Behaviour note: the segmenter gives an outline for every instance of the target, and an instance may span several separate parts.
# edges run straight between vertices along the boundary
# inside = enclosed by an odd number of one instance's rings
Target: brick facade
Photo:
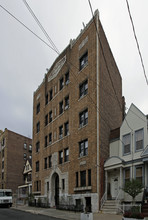
[[[104,177],[103,164],[109,154],[109,138],[110,130],[120,126],[122,121],[122,80],[109,46],[99,19],[98,11],[95,16],[95,23],[91,20],[77,38],[76,40],[71,41],[65,50],[59,55],[46,75],[42,83],[34,93],[33,120],[33,161],[32,165],[33,171],[33,190],[36,195],[43,195],[48,196],[49,202],[51,206],[66,204],[69,205],[73,204],[77,205],[80,203],[94,212],[98,211],[101,197],[104,191]],[[45,165],[45,160],[48,164],[51,157],[51,164]],[[68,106],[65,98],[69,97]],[[69,151],[68,160],[65,153]],[[114,90],[110,78],[111,76],[114,86]],[[98,29],[98,35],[96,32],[96,24]],[[69,73],[69,80],[67,80],[67,73]],[[68,121],[68,133],[66,125]]]
[[[0,175],[1,173],[0,180],[0,188],[9,188],[13,190],[15,193],[18,187],[18,186],[23,184],[24,183],[23,174],[25,164],[27,159],[28,159],[33,156],[32,155],[32,139],[26,137],[11,131],[7,129],[5,129],[5,131],[0,133]]]

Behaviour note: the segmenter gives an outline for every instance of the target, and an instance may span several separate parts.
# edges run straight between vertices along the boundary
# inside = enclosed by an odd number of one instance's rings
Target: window
[[[59,139],[62,139],[63,137],[63,125],[59,127]]]
[[[2,172],[2,179],[4,179],[4,172]],[[3,190],[3,187],[2,188]]]
[[[80,181],[81,187],[85,187],[86,185],[86,171],[80,171]]]
[[[61,91],[64,86],[64,79],[63,76],[60,80],[60,89]]]
[[[40,171],[39,170],[39,161],[37,161],[36,164],[36,172]]]
[[[24,144],[24,148],[26,151],[27,148],[27,144],[25,142]]]
[[[47,182],[47,192],[49,192],[49,182]]]
[[[41,190],[41,181],[39,180],[40,181],[35,181],[34,184],[34,190],[38,192],[39,191]]]
[[[125,171],[125,183],[129,181],[130,181],[130,168],[126,168]]]
[[[29,145],[29,152],[32,152],[32,145]]]
[[[88,141],[86,138],[86,140],[79,142],[79,156],[81,157],[87,155],[88,155]]]
[[[87,94],[88,92],[88,80],[86,80],[86,81],[81,84],[80,83],[79,89],[79,91],[80,95],[79,93],[80,98]]]
[[[66,97],[65,98],[65,110],[69,108],[69,96],[68,96]]]
[[[48,136],[46,134],[45,139],[45,147],[49,146],[48,145]]]
[[[2,169],[4,169],[4,161],[2,161]]]
[[[78,172],[76,172],[76,187],[80,186],[79,185],[79,177],[78,179],[79,175],[78,177]]]
[[[69,122],[67,122],[64,124],[65,130],[65,135],[66,137],[69,133]]]
[[[36,152],[39,152],[40,148],[40,144],[39,140],[36,144]]]
[[[65,84],[68,85],[69,83],[69,73],[68,71],[65,75]]]
[[[52,133],[50,133],[49,136],[49,144],[53,143],[52,142]]]
[[[143,149],[143,140],[144,138],[143,129],[141,129],[135,132],[135,150],[137,151]]]
[[[63,102],[62,100],[59,104],[59,114],[62,114],[64,109],[63,108]]]
[[[37,134],[40,130],[40,123],[39,121],[36,125],[36,132]]]
[[[91,186],[91,169],[89,169],[88,172],[88,186]]]
[[[31,160],[32,159],[32,155],[29,155],[29,159]]]
[[[36,113],[37,115],[40,111],[40,103],[38,103],[36,107]]]
[[[64,156],[65,162],[69,161],[69,149],[67,147],[64,151]]]
[[[88,52],[86,52],[79,60],[79,70],[81,70],[87,65],[88,61]]]
[[[45,117],[45,127],[48,123],[48,113]]]
[[[62,179],[62,190],[65,190],[65,179]]]
[[[50,111],[49,114],[49,123],[52,122],[52,111]]]
[[[53,96],[53,90],[51,88],[50,93],[50,102],[52,100]]]
[[[2,151],[2,159],[4,156],[4,148]]]
[[[48,94],[46,94],[45,99],[45,103],[47,106],[48,102]]]
[[[62,164],[63,162],[63,151],[60,151],[59,154],[59,163]]]
[[[141,183],[143,183],[143,174],[142,170],[143,172],[142,167],[143,166],[139,167],[140,166],[136,167],[136,180],[137,180]]]
[[[5,138],[2,138],[2,146],[6,145],[5,144]]]
[[[79,121],[80,127],[82,127],[86,125],[87,123],[88,125],[88,109],[85,110],[79,114]]]
[[[47,158],[44,158],[44,169],[47,169]]]
[[[51,162],[52,156],[49,156],[48,159],[48,165],[50,169],[52,166],[52,160]]]
[[[27,158],[27,154],[25,153],[24,153],[24,160],[28,159]]]
[[[130,152],[131,139],[131,135],[129,134],[125,135],[123,137],[123,152],[124,156],[125,154],[129,154]]]

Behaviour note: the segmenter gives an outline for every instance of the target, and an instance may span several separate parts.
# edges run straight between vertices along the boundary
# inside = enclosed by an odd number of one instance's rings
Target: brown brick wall
[[[101,198],[104,192],[104,183],[101,179],[105,180],[104,179],[104,173],[103,169],[104,161],[108,158],[109,154],[109,140],[110,130],[120,127],[120,126],[122,122],[122,88],[122,79],[109,46],[104,32],[100,23],[100,42],[99,40],[100,46],[100,61],[99,59],[100,67],[99,71],[100,73],[100,86],[99,93],[100,118],[100,198]]]
[[[44,168],[44,158],[54,153],[69,147],[69,162],[57,165],[62,173],[68,172],[68,179],[69,183],[68,194],[75,194],[76,180],[75,173],[85,170],[91,169],[91,193],[97,193],[97,166],[99,165],[99,186],[100,196],[102,196],[104,188],[104,173],[103,168],[104,160],[108,157],[109,151],[109,136],[110,130],[120,126],[122,118],[122,114],[117,101],[107,72],[106,67],[100,46],[99,47],[99,90],[99,109],[97,109],[97,76],[96,71],[97,61],[96,28],[92,20],[90,23],[76,40],[71,49],[70,44],[56,60],[45,78],[46,78],[34,94],[33,121],[33,183],[41,179],[41,195],[45,193],[44,187],[45,183],[45,179],[49,177],[54,170],[53,167],[46,170]],[[110,72],[120,103],[122,99],[122,82],[121,77],[100,24],[99,31],[101,41],[103,45],[103,49],[111,74]],[[48,83],[48,78],[57,62],[65,56],[66,54],[67,61],[62,68],[57,76]],[[86,108],[88,108],[88,125],[82,128],[79,128],[79,113]],[[63,138],[62,140],[58,140],[59,131],[59,126],[64,125],[65,121],[69,121],[69,136]],[[83,157],[79,157],[79,142],[85,139],[88,139],[88,156]],[[86,78],[88,81],[88,94],[79,100],[79,86]],[[69,109],[65,110],[63,114],[59,116],[59,102],[64,99],[69,94]],[[60,92],[59,90],[59,81],[62,76],[64,76],[68,69],[69,71],[70,83],[64,87]],[[88,50],[88,65],[84,67],[82,71],[79,71],[79,58]],[[44,148],[44,139],[51,131],[53,134],[52,138],[55,143]],[[47,114],[52,110],[53,114],[53,121],[46,126],[44,123],[46,114]],[[51,90],[53,88],[53,99],[45,106],[45,94]],[[97,135],[99,135],[99,163],[97,165]],[[40,171],[35,173],[35,167],[36,161],[40,161]],[[99,111],[99,134],[97,134],[97,111]],[[36,154],[36,143],[40,140],[40,152]],[[88,40],[83,47],[79,50],[79,46],[87,36]],[[36,125],[39,120],[40,122],[40,132],[36,135]],[[40,113],[36,114],[36,106],[40,101]],[[56,139],[54,139],[54,134],[56,131]],[[56,95],[55,92],[55,85],[56,87]],[[55,108],[56,110],[56,117],[55,114]],[[85,193],[82,190],[81,193]]]
[[[26,160],[24,160],[24,153],[28,154],[27,155],[27,159],[33,153],[29,152],[29,145],[32,145],[32,139],[26,137],[18,134],[7,129],[6,128],[3,134],[3,135],[5,138],[4,157],[4,180],[1,179],[0,183],[0,187],[1,189],[3,183],[4,188],[9,188],[13,190],[14,193],[16,191],[18,186],[22,184],[24,184],[23,174],[24,166],[26,162]],[[28,144],[27,145],[27,150],[24,149],[24,143]],[[2,157],[1,155],[0,162],[1,164],[2,162]]]

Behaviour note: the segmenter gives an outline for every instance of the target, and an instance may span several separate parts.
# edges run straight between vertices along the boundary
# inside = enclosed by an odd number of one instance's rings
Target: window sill
[[[140,152],[144,150],[144,148],[142,148],[138,150],[135,149],[135,153],[136,153]]]
[[[131,152],[123,154],[123,156],[127,156],[131,155]]]
[[[84,187],[78,187],[74,188],[74,191],[85,191],[92,190],[92,187],[91,186],[88,186]]]
[[[78,129],[79,130],[80,130],[88,125],[88,123],[84,125],[80,125]]]
[[[86,94],[81,96],[78,101],[80,101],[85,97],[86,97],[88,93]]]
[[[87,64],[86,62],[84,66],[83,66],[81,70],[80,69],[78,73],[81,73],[88,65],[88,61]]]

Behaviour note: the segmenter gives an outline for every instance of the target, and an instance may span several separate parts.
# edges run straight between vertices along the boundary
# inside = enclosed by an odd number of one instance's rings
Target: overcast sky
[[[58,55],[15,20],[0,7],[0,96],[0,129],[4,130],[6,128],[31,138],[32,137],[33,99],[33,93],[41,83],[46,72],[46,68],[50,67]],[[122,78],[123,88],[123,94],[125,97],[127,109],[133,102],[144,114],[148,114],[148,104],[147,100],[148,94],[148,89],[141,64],[128,13],[126,4],[126,0],[91,0],[93,11],[99,10],[101,21]],[[61,53],[69,43],[70,39],[76,38],[79,34],[81,29],[83,29],[83,21],[86,25],[92,17],[89,5],[87,0],[26,0],[54,43]],[[147,76],[148,76],[148,64],[147,60],[148,54],[148,0],[129,0],[129,3],[141,51],[143,58]],[[23,0],[0,0],[0,4],[8,10],[28,27],[47,42],[46,38],[40,29],[24,4]]]

